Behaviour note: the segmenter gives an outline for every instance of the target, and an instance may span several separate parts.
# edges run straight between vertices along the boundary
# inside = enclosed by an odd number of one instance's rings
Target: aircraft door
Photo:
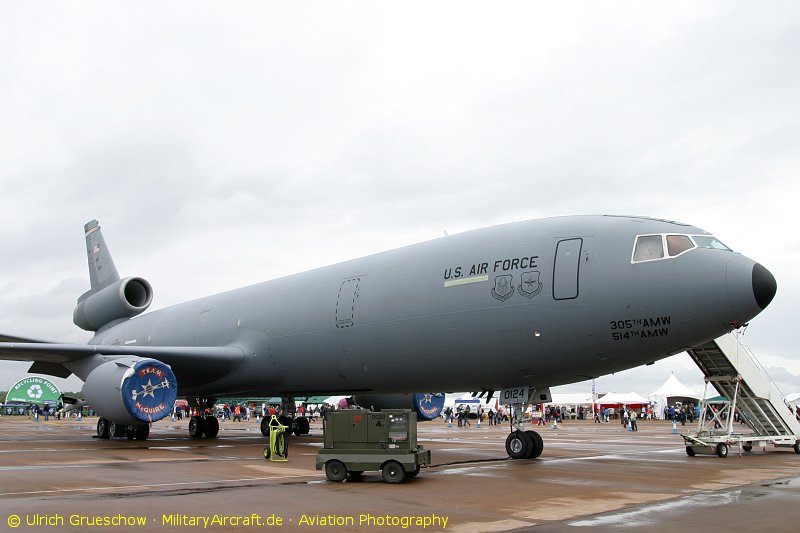
[[[337,328],[348,328],[354,325],[356,303],[359,293],[360,278],[351,278],[343,280],[337,298],[335,316]]]
[[[556,300],[574,299],[578,297],[579,281],[579,272],[580,258],[582,246],[582,238],[569,239],[558,241],[554,262],[553,281],[553,298]]]

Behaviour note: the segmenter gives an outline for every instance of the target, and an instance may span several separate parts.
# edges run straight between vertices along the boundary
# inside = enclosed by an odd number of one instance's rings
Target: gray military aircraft
[[[85,225],[91,289],[80,297],[72,319],[77,326],[96,333],[86,346],[0,336],[0,359],[33,361],[30,372],[66,377],[73,372],[85,382],[81,393],[101,417],[96,430],[99,438],[147,438],[149,423],[169,415],[178,394],[204,413],[218,397],[281,396],[287,401],[305,395],[369,395],[360,403],[380,409],[417,398],[417,408],[434,417],[439,412],[412,392],[472,390],[491,396],[495,390],[516,402],[547,400],[550,386],[575,382],[653,362],[743,326],[771,303],[778,285],[765,267],[735,252],[702,229],[671,221],[625,216],[571,216],[519,222],[462,233],[214,295],[144,314],[152,299],[152,287],[143,277],[120,278],[96,220]],[[540,435],[513,426],[505,446],[513,458],[537,457],[543,448]],[[207,413],[190,418],[189,435],[215,437],[219,428],[216,417]],[[299,434],[308,432],[308,420],[298,416],[291,427]]]

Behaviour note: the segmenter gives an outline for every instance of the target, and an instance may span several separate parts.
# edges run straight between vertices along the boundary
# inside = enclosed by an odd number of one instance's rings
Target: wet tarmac
[[[218,439],[188,439],[187,422],[162,421],[153,425],[149,441],[104,441],[92,438],[96,418],[38,421],[20,417],[0,417],[0,531],[88,531],[111,528],[116,531],[242,531],[265,530],[298,531],[434,531],[483,532],[515,530],[540,532],[571,531],[682,531],[693,527],[707,531],[796,531],[800,522],[800,457],[791,449],[758,449],[740,455],[736,447],[725,460],[712,456],[687,457],[681,436],[672,433],[672,423],[640,422],[640,432],[629,432],[617,423],[570,422],[538,428],[546,447],[539,460],[509,461],[504,448],[508,427],[457,428],[438,422],[419,424],[420,444],[431,450],[434,466],[400,485],[383,484],[379,472],[366,472],[362,480],[331,483],[313,465],[322,441],[320,422],[313,423],[310,436],[290,438],[289,462],[268,462],[263,459],[264,440],[256,422],[223,422]]]

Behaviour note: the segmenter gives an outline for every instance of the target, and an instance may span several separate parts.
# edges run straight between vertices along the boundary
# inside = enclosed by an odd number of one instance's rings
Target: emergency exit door
[[[553,298],[557,300],[574,299],[578,297],[579,287],[579,272],[580,258],[582,246],[582,238],[569,239],[558,241],[554,262],[553,283]]]

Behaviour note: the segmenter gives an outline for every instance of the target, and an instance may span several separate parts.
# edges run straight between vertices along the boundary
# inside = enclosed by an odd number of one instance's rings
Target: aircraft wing
[[[109,356],[137,356],[157,359],[171,366],[176,374],[192,373],[192,369],[202,369],[203,375],[225,375],[242,361],[244,357],[243,351],[235,347],[191,347],[157,346],[107,345],[91,345],[41,342],[0,335],[0,360],[29,361],[35,362],[31,372],[36,372],[36,368],[43,369],[53,369],[64,364],[95,354]]]
[[[7,335],[0,333],[0,343],[48,343],[52,341],[37,339],[33,339]]]

